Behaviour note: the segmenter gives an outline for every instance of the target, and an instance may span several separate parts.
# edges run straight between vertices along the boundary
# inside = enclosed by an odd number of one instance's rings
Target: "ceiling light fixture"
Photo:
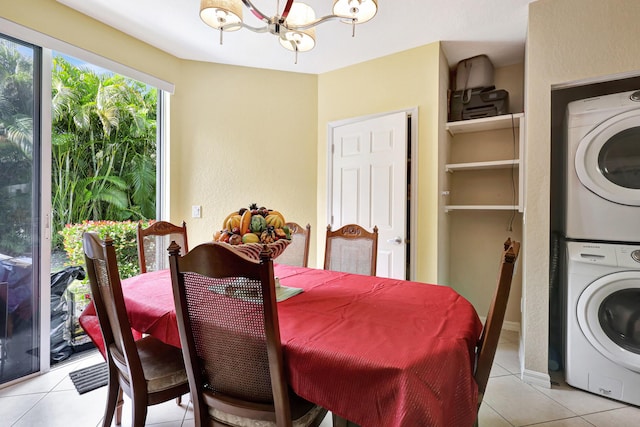
[[[333,14],[316,19],[314,10],[308,5],[298,1],[288,0],[280,13],[280,0],[276,1],[276,14],[270,17],[262,12],[249,0],[201,0],[200,17],[206,24],[220,31],[220,44],[222,44],[222,34],[226,31],[234,31],[244,28],[257,33],[270,33],[279,37],[280,44],[287,49],[295,52],[297,61],[297,53],[311,50],[315,45],[315,26],[328,21],[337,19],[341,21],[353,25],[352,36],[355,36],[355,25],[366,22],[373,18],[377,11],[377,0],[335,0],[333,6]],[[267,25],[260,27],[254,27],[245,23],[242,16],[243,4],[248,8],[251,13]]]

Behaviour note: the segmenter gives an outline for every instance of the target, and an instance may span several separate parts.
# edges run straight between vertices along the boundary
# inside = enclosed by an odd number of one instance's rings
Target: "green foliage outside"
[[[83,221],[82,223],[65,226],[60,232],[63,239],[64,248],[69,258],[68,265],[77,265],[84,266],[85,262],[83,249],[82,238],[84,232],[97,232],[100,238],[104,239],[107,236],[113,239],[116,250],[118,265],[121,278],[124,279],[136,275],[140,273],[138,262],[136,232],[138,222],[126,221],[121,222],[111,221]],[[154,221],[139,221],[145,229]]]
[[[53,59],[52,86],[52,199],[53,213],[52,224],[54,237],[67,224],[74,224],[89,220],[108,220],[119,221],[155,218],[156,144],[156,117],[157,91],[141,83],[118,75],[100,74],[76,67],[60,56]]]
[[[0,43],[0,254],[12,256],[30,255],[32,244],[32,231],[31,220],[33,122],[33,90],[32,59],[19,53],[15,44],[5,41]]]
[[[136,81],[114,74],[98,74],[93,70],[76,67],[62,57],[54,57],[52,69],[52,215],[51,222],[54,251],[62,248],[66,224],[83,224],[87,221],[137,221],[155,217],[156,171],[156,124],[157,90]],[[0,253],[13,256],[31,255],[32,240],[33,112],[33,58],[21,54],[16,43],[0,39]],[[114,225],[113,231],[124,237],[124,230]],[[123,271],[129,271],[130,266],[122,264]]]

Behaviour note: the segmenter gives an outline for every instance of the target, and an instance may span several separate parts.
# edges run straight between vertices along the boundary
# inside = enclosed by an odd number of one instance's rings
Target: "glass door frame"
[[[41,63],[37,72],[39,75],[40,119],[34,122],[34,132],[37,125],[40,133],[39,162],[39,175],[33,179],[39,179],[40,200],[37,206],[40,211],[39,219],[40,223],[38,234],[39,238],[38,255],[40,266],[33,274],[38,276],[35,291],[39,293],[40,361],[40,371],[0,385],[0,389],[50,370],[50,350],[51,308],[49,302],[51,298],[50,278],[51,270],[51,173],[52,139],[51,130],[52,116],[50,99],[51,95],[52,58],[55,51],[67,54],[153,86],[159,91],[158,98],[157,132],[158,153],[160,160],[157,164],[157,186],[158,195],[156,199],[158,219],[169,218],[169,152],[169,120],[170,98],[175,88],[173,84],[91,52],[0,17],[3,34],[18,41],[38,47],[41,51]]]
[[[42,47],[42,69],[41,87],[41,119],[40,123],[41,133],[41,143],[40,186],[41,190],[40,199],[41,230],[40,241],[42,245],[40,249],[40,313],[42,317],[40,323],[41,330],[40,339],[41,359],[40,372],[48,372],[50,368],[50,353],[51,343],[50,339],[51,321],[51,292],[50,279],[42,280],[50,277],[51,271],[51,200],[52,184],[51,171],[52,167],[51,128],[52,118],[51,101],[52,50]]]
[[[51,102],[45,104],[42,100],[50,98],[51,88],[51,78],[46,79],[48,84],[44,82],[43,76],[46,71],[42,64],[47,63],[45,49],[21,37],[17,37],[10,31],[2,31],[0,38],[32,50],[32,92],[33,96],[31,166],[32,170],[31,179],[31,292],[32,345],[38,358],[38,366],[34,371],[23,376],[0,384],[1,388],[49,370],[49,333],[42,333],[50,330],[50,306],[44,302],[50,301],[50,291],[49,286],[43,286],[42,278],[49,276],[50,251],[41,250],[48,244],[44,239],[46,234],[44,224],[43,207],[47,205],[46,195],[50,197],[51,190],[50,177],[51,152],[49,144],[44,143],[44,138],[50,137],[50,122],[51,118],[50,109]],[[48,166],[50,171],[43,169],[43,165]],[[49,177],[48,184],[44,177]],[[49,154],[45,148],[48,144]]]

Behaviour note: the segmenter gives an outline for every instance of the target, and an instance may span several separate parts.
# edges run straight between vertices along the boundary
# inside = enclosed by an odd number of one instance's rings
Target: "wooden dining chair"
[[[187,231],[186,223],[183,221],[181,227],[166,221],[158,221],[145,228],[139,223],[137,229],[137,244],[140,273],[155,271],[163,268],[167,268],[166,264],[161,261],[166,255],[166,251],[172,241],[180,245],[184,253],[188,252]]]
[[[375,225],[371,233],[357,224],[347,224],[334,231],[331,230],[331,225],[327,226],[325,249],[324,269],[342,272],[376,276],[378,235],[378,229]]]
[[[311,227],[309,223],[304,228],[294,222],[287,222],[286,225],[290,229],[291,241],[283,253],[276,258],[276,263],[293,266],[304,267],[308,267],[308,262],[310,242],[310,235]]]
[[[212,242],[199,245],[183,257],[179,255],[180,249],[177,244],[171,244],[169,258],[179,334],[187,369],[196,426],[319,426],[328,411],[295,395],[286,382],[276,303],[273,263],[268,252],[262,251],[259,261],[251,259],[224,244]]]
[[[476,361],[474,373],[474,378],[478,386],[478,411],[482,402],[497,348],[506,310],[514,272],[516,263],[520,249],[520,243],[509,238],[505,242],[500,265],[497,284],[484,326],[479,340],[476,347]],[[475,426],[479,425],[477,419]]]
[[[148,406],[164,402],[179,397],[189,392],[189,387],[181,350],[148,335],[135,342],[128,318],[117,265],[115,249],[111,238],[107,237],[104,242],[93,232],[88,232],[83,235],[84,254],[93,300],[105,345],[107,363],[109,368],[108,395],[102,427],[110,426],[115,412],[117,425],[121,425],[122,401],[122,392],[128,395],[132,402],[132,427],[144,427]]]

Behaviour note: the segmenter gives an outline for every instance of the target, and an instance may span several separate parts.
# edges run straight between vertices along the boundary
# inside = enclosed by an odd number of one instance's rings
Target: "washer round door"
[[[614,273],[601,277],[593,282],[583,291],[578,300],[577,309],[577,319],[582,332],[591,344],[603,355],[615,363],[640,373],[640,271],[624,271]]]
[[[575,164],[576,172],[582,184],[592,192],[605,199],[618,204],[634,206],[640,206],[640,109],[636,109],[614,116],[603,122],[583,137],[578,146],[575,157]]]

